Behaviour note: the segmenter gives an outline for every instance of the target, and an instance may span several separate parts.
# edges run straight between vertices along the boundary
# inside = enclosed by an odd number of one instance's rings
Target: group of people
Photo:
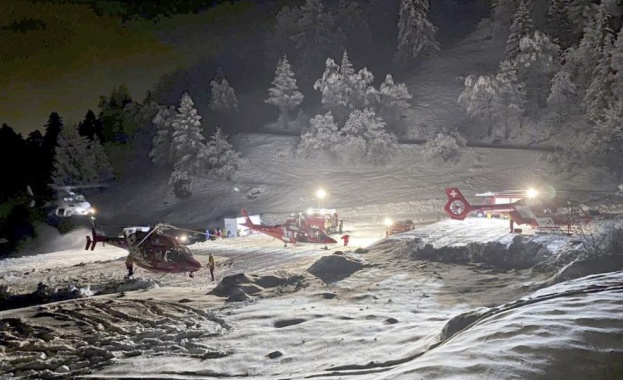
[[[226,237],[229,238],[233,237],[233,235],[232,231],[227,230],[223,231],[220,227],[218,227],[212,231],[209,228],[205,230],[206,238],[206,240],[210,240],[212,237],[212,241],[213,240],[217,238],[222,238]]]

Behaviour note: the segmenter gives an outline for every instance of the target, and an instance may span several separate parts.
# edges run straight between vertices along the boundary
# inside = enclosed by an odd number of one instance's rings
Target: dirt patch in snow
[[[413,246],[410,256],[412,259],[433,261],[446,263],[461,264],[477,263],[484,264],[497,268],[506,270],[515,269],[528,269],[546,260],[552,254],[547,247],[539,243],[528,240],[521,236],[516,236],[510,245],[503,244],[499,242],[489,242],[485,244],[479,243],[470,243],[464,246],[447,246],[435,248],[430,244],[417,244]]]
[[[240,302],[248,300],[253,296],[268,296],[272,288],[278,293],[283,293],[286,287],[293,285],[293,290],[299,289],[302,284],[302,276],[279,276],[271,275],[265,276],[247,275],[243,273],[233,275],[224,277],[218,285],[211,291],[207,293],[221,297],[227,297],[227,302]]]

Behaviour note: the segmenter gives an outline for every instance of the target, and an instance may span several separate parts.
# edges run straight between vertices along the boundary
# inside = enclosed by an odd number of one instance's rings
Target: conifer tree
[[[558,64],[560,53],[560,48],[554,43],[550,41],[548,37],[539,31],[535,31],[532,35],[525,36],[520,40],[519,51],[516,57],[518,73],[520,80],[525,83],[526,95],[530,108],[535,115],[541,107],[545,105],[550,88],[549,83],[553,74],[558,68]]]
[[[575,69],[572,73],[572,76],[581,93],[584,93],[592,80],[592,76],[598,63],[598,60],[605,46],[612,41],[613,33],[609,25],[609,15],[602,4],[598,9],[591,22],[587,22],[583,31],[583,36],[578,46],[575,50],[573,59],[577,62]]]
[[[516,64],[508,61],[503,61],[500,65],[499,71],[496,76],[497,98],[494,104],[493,113],[499,118],[501,118],[504,126],[504,139],[508,139],[510,134],[510,120],[514,118],[520,117],[524,110],[526,99],[526,94],[522,83],[518,81]]]
[[[429,4],[429,0],[402,0],[399,13],[398,29],[399,29],[397,49],[394,59],[397,62],[405,63],[418,57],[435,57],[440,50],[440,45],[435,39],[435,35],[437,28],[428,20]]]
[[[577,89],[575,85],[572,81],[569,73],[563,70],[561,70],[555,74],[551,82],[551,90],[547,102],[549,106],[554,108],[558,116],[560,126],[566,118],[566,116],[574,103],[575,98],[577,94]]]
[[[50,161],[52,161],[55,149],[57,145],[58,136],[60,135],[63,125],[63,120],[57,112],[52,112],[49,117],[47,124],[45,126],[45,130],[43,146],[44,150],[49,153],[50,157]]]
[[[122,84],[117,88],[113,89],[109,98],[101,96],[98,106],[100,109],[99,119],[103,127],[103,142],[112,142],[117,140],[124,134],[123,125],[123,115],[125,107],[133,101],[129,93],[127,86]]]
[[[345,118],[345,111],[343,108],[341,97],[342,95],[340,86],[341,82],[340,73],[340,68],[333,59],[327,58],[325,65],[325,70],[321,78],[315,81],[313,88],[321,92],[321,100],[323,107],[329,111],[334,118],[336,113],[339,119]]]
[[[304,98],[303,94],[299,91],[294,73],[285,55],[278,63],[272,83],[273,87],[268,90],[269,96],[265,102],[279,108],[279,121],[286,127],[288,127],[290,117],[290,113],[298,108],[302,102]]]
[[[526,4],[526,0],[521,0],[513,17],[513,21],[510,28],[505,51],[505,60],[511,61],[515,59],[519,53],[519,44],[521,39],[532,34],[534,30],[532,20],[530,16],[528,8]]]
[[[338,128],[330,111],[324,115],[317,115],[310,120],[310,127],[307,132],[302,135],[297,150],[297,154],[306,158],[310,158],[316,155],[331,155],[334,159],[339,140]]]
[[[567,15],[575,34],[577,35],[581,35],[584,29],[595,17],[598,11],[598,4],[593,0],[571,0],[567,6]]]
[[[313,68],[323,60],[326,56],[334,56],[344,50],[345,38],[342,29],[336,26],[334,17],[330,12],[325,10],[321,0],[306,0],[304,4],[300,7],[300,17],[297,22],[298,32],[290,38],[294,41],[300,60],[300,66],[303,72],[313,72]]]
[[[211,95],[209,105],[212,111],[218,112],[224,114],[232,114],[238,112],[238,100],[235,94],[234,88],[230,86],[227,80],[223,78],[220,82],[215,79],[211,81]]]
[[[613,86],[612,90],[614,95],[619,98],[623,100],[623,29],[622,27],[618,34],[612,51],[611,64],[612,68],[615,73]]]
[[[496,105],[500,95],[496,78],[489,75],[485,75],[477,77],[474,75],[469,75],[465,81],[465,89],[460,95],[458,99],[459,104],[466,109],[469,116],[475,118],[480,118],[485,121],[487,128],[487,135],[491,136],[493,131]]]
[[[62,129],[58,139],[58,143],[54,160],[54,169],[53,180],[54,184],[59,186],[84,185],[98,181],[98,175],[96,162],[94,157],[89,148],[89,140],[85,137],[79,135],[77,125],[66,125]]]
[[[613,47],[611,40],[604,45],[599,53],[597,65],[592,74],[592,79],[583,99],[582,105],[586,114],[586,118],[592,122],[597,123],[602,120],[605,112],[609,105],[614,99],[614,95],[612,91],[615,80],[615,74],[611,64],[611,59]]]
[[[97,118],[93,111],[89,110],[85,116],[85,119],[79,123],[78,127],[80,135],[86,137],[91,141],[95,140],[96,138],[100,141],[104,140],[103,139],[103,127],[101,122]]]
[[[410,107],[409,101],[412,97],[404,83],[395,84],[392,75],[387,74],[384,83],[381,84],[379,93],[380,95],[380,115],[390,127],[397,127],[403,116]]]
[[[153,119],[153,123],[156,127],[157,131],[152,141],[152,149],[149,155],[153,162],[156,166],[172,168],[174,163],[173,160],[171,147],[173,132],[174,132],[173,125],[176,114],[175,107],[171,106],[167,107],[163,105]]]
[[[301,17],[301,12],[299,7],[295,6],[291,7],[287,5],[280,10],[276,16],[274,27],[268,33],[265,39],[265,61],[267,67],[272,67],[275,61],[279,60],[285,55],[289,57],[292,63],[296,63],[300,61],[295,45],[291,37],[298,33],[298,21]],[[300,70],[299,66],[296,70]]]
[[[97,175],[97,182],[108,182],[115,179],[115,173],[113,168],[109,157],[104,147],[96,136],[95,139],[89,143],[89,153],[93,156],[95,168]]]
[[[587,145],[589,149],[587,159],[594,162],[595,166],[602,167],[608,172],[614,175],[619,179],[623,178],[623,148],[623,100],[618,98],[604,110],[603,122],[597,123]]]
[[[180,101],[180,105],[178,111],[172,124],[173,130],[171,145],[171,160],[174,164],[174,169],[178,171],[184,172],[190,175],[200,173],[205,166],[205,161],[207,157],[206,147],[203,142],[204,138],[201,127],[200,117],[194,107],[194,103],[188,93],[184,93]]]
[[[566,7],[565,0],[552,0],[546,16],[546,32],[563,50],[569,47],[575,43],[575,36],[568,18],[565,8]]]
[[[227,136],[222,133],[221,129],[217,127],[213,135],[208,139],[206,152],[208,167],[208,174],[212,174],[219,178],[230,180],[237,171],[242,159],[240,153],[235,151],[232,145],[227,140]]]
[[[342,131],[342,146],[345,153],[350,154],[350,159],[355,159],[357,154],[362,154],[362,159],[366,162],[375,165],[383,165],[390,161],[393,157],[397,149],[397,139],[392,133],[388,133],[385,127],[385,124],[381,118],[377,117],[373,110],[368,108],[364,110],[356,110],[351,113]]]

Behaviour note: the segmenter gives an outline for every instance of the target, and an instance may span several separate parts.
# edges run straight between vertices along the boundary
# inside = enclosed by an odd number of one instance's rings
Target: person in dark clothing
[[[338,229],[338,233],[341,234],[343,233],[343,222],[341,219],[339,222]]]
[[[208,263],[208,267],[210,271],[212,281],[215,281],[214,273],[215,263],[214,258],[212,253],[209,253]]]
[[[134,262],[130,254],[128,254],[128,255],[125,262],[126,267],[128,271],[128,277],[129,277],[133,276],[134,270],[133,271],[133,266]]]

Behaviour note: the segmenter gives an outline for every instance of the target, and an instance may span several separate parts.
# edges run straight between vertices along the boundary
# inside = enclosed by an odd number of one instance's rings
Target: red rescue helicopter
[[[119,236],[110,236],[99,234],[96,228],[92,227],[92,236],[86,236],[86,250],[94,250],[97,242],[107,243],[126,250],[129,252],[126,262],[130,277],[133,273],[133,264],[151,271],[167,273],[189,273],[189,277],[194,277],[194,273],[202,268],[200,262],[195,259],[191,251],[177,238],[166,232],[171,229],[180,230],[175,227],[163,224],[159,224],[153,227],[126,227]]]
[[[293,217],[288,219],[282,224],[272,226],[268,226],[260,224],[254,224],[247,213],[246,209],[242,209],[241,212],[247,222],[240,224],[250,229],[273,237],[283,241],[286,248],[288,243],[294,244],[299,243],[334,244],[338,242],[325,234],[326,233],[316,226],[313,226],[306,222],[304,216],[300,214],[298,218]]]
[[[574,228],[583,223],[590,222],[597,212],[581,204],[566,199],[541,197],[538,191],[532,189],[521,192],[513,192],[513,198],[521,198],[511,203],[504,203],[498,204],[492,203],[473,205],[468,202],[458,188],[448,188],[444,190],[448,198],[444,210],[452,219],[463,220],[473,211],[484,214],[488,211],[493,211],[509,214],[511,232],[514,232],[513,223],[520,225],[529,225],[540,231],[551,230],[557,230],[571,233]]]

